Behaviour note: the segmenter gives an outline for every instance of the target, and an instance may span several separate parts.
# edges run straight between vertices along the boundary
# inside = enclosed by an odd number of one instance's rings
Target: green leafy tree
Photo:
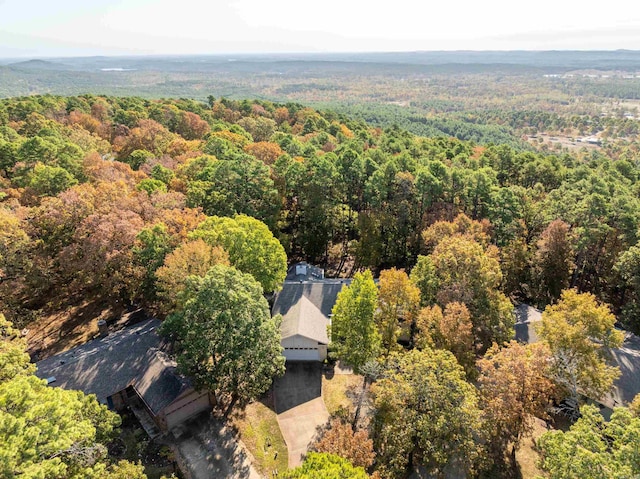
[[[104,445],[120,422],[119,416],[98,403],[95,396],[86,396],[81,392],[48,387],[46,382],[32,375],[21,375],[0,384],[0,458],[0,476],[8,478],[81,478],[89,476],[97,463],[104,461],[107,455]]]
[[[45,165],[41,163],[37,163],[28,175],[27,185],[34,190],[35,193],[40,196],[54,196],[63,191],[78,183],[77,179],[73,175],[63,168],[55,166]]]
[[[30,375],[35,371],[35,367],[30,361],[29,355],[26,352],[26,339],[21,336],[20,331],[14,328],[11,322],[7,320],[4,315],[0,312],[0,382],[7,381],[19,375]]]
[[[459,470],[472,471],[480,455],[480,448],[476,439],[480,430],[480,412],[477,405],[477,397],[474,387],[465,381],[465,372],[450,352],[426,348],[421,351],[413,350],[407,353],[394,353],[390,356],[383,376],[372,387],[375,411],[372,434],[382,477],[401,477],[415,466],[424,465],[430,472],[440,474],[449,466]]]
[[[167,187],[165,183],[160,180],[156,179],[144,178],[146,179],[141,180],[135,188],[139,191],[145,191],[149,195],[154,194],[152,193],[159,192],[166,193]]]
[[[134,259],[139,265],[145,269],[145,273],[142,285],[142,293],[149,299],[153,299],[155,295],[156,287],[155,283],[156,279],[155,274],[156,270],[162,265],[167,254],[172,248],[172,239],[165,224],[159,223],[139,232],[136,238],[136,242],[133,248],[133,255]]]
[[[98,403],[94,395],[47,386],[47,382],[36,377],[33,373],[35,369],[24,349],[26,343],[8,321],[0,313],[0,477],[10,479],[80,479],[104,477],[111,479],[124,478],[123,473],[127,470],[127,477],[133,479],[146,479],[142,467],[124,461],[111,465],[105,445],[113,438],[121,418]]]
[[[238,152],[225,159],[218,157],[218,161],[208,160],[203,168],[196,172],[192,172],[188,187],[187,198],[190,206],[201,206],[207,215],[231,216],[238,214],[244,214],[260,219],[271,226],[275,226],[275,220],[279,210],[278,193],[271,177],[269,167],[262,162],[247,154]]]
[[[269,388],[274,377],[284,374],[284,360],[280,343],[280,316],[271,317],[268,305],[260,285],[251,275],[242,273],[234,268],[216,264],[204,277],[191,277],[185,296],[184,306],[166,320],[162,326],[162,331],[177,341],[177,363],[183,372],[194,379],[196,386],[214,393],[220,407],[226,400],[228,413],[237,402],[245,403],[257,397]]]
[[[412,329],[418,310],[420,298],[420,291],[410,280],[407,274],[403,270],[392,269],[381,271],[379,284],[378,305],[375,318],[382,338],[383,349],[386,354],[399,348],[398,341],[403,329],[409,334]]]
[[[127,157],[122,160],[129,164],[134,170],[138,170],[146,161],[154,157],[154,154],[146,150],[133,150]]]
[[[144,471],[145,468],[139,463],[135,464],[126,460],[122,460],[117,463],[98,471],[100,473],[95,475],[104,479],[148,479]],[[162,475],[161,479],[165,479],[167,477]],[[176,477],[172,475],[171,477]]]
[[[310,160],[304,163],[304,171],[300,180],[299,191],[300,215],[297,236],[304,255],[312,261],[326,261],[327,249],[332,237],[333,229],[336,223],[336,207],[338,203],[338,194],[337,190],[338,172],[333,161],[326,156],[318,157],[314,155]]]
[[[302,465],[296,468],[286,472],[281,476],[285,479],[367,479],[370,477],[362,467],[355,467],[346,459],[334,454],[312,452],[307,455]]]
[[[351,284],[343,288],[338,295],[332,311],[333,315],[331,326],[331,340],[336,349],[337,355],[354,368],[355,373],[359,373],[361,367],[369,361],[375,359],[379,352],[381,344],[381,338],[376,326],[374,317],[377,306],[377,300],[378,292],[371,273],[368,269],[363,273],[356,273]]]
[[[436,301],[436,297],[439,287],[439,282],[434,265],[430,257],[428,256],[419,255],[417,262],[413,269],[411,270],[410,279],[420,290],[420,304],[424,307],[433,305]]]
[[[636,416],[627,408],[616,408],[608,422],[601,416],[596,406],[586,405],[581,410],[582,417],[566,432],[560,431],[547,432],[539,439],[538,444],[543,457],[541,465],[551,479],[626,479],[640,476],[640,418]]]
[[[241,271],[252,275],[262,286],[265,292],[271,292],[279,289],[286,276],[287,266],[287,258],[284,249],[280,243],[273,235],[267,226],[259,220],[245,215],[239,215],[233,218],[223,217],[211,217],[204,221],[188,236],[192,239],[201,239],[213,246],[220,246],[228,253],[231,264]]]
[[[623,291],[625,301],[621,313],[621,318],[625,326],[640,334],[640,292],[640,245],[635,245],[630,248],[619,256],[615,264],[613,269],[619,279],[618,284]]]
[[[549,346],[553,360],[552,372],[556,381],[564,388],[569,396],[578,404],[579,392],[594,399],[598,399],[609,391],[614,381],[619,375],[619,369],[607,364],[609,349],[622,346],[623,334],[615,329],[615,318],[607,305],[598,303],[594,295],[587,293],[579,293],[574,290],[565,290],[557,304],[549,306],[543,312],[542,319],[537,329],[538,335]]]
[[[167,185],[169,184],[174,177],[174,172],[170,169],[158,164],[152,168],[151,172],[151,176],[153,179],[161,181]]]

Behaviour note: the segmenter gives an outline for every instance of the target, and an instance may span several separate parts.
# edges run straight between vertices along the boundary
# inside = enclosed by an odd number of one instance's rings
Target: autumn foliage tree
[[[478,362],[480,373],[478,380],[480,395],[480,401],[490,433],[490,442],[499,461],[509,445],[511,446],[511,459],[515,467],[515,452],[522,440],[533,431],[534,417],[545,418],[555,391],[555,385],[551,377],[550,364],[550,351],[544,343],[524,344],[512,341],[501,347],[495,343]]]
[[[0,207],[0,285],[6,281],[15,280],[24,273],[28,264],[28,256],[25,252],[29,246],[30,239],[19,217],[12,211],[7,208]]]
[[[472,377],[476,374],[475,365],[473,326],[468,309],[463,303],[453,302],[447,304],[444,309],[437,305],[430,307],[424,308],[419,312],[416,323],[417,330],[415,344],[420,349],[427,347],[442,349],[452,352],[458,361],[464,368],[468,376]]]
[[[538,283],[540,300],[544,303],[549,304],[559,299],[563,290],[569,287],[573,263],[573,249],[570,241],[569,230],[569,225],[561,220],[555,220],[543,231],[536,245],[536,251],[534,259],[534,270]]]
[[[375,457],[375,453],[373,449],[373,441],[369,438],[366,430],[360,430],[354,431],[351,425],[343,422],[338,419],[334,419],[322,435],[312,446],[312,450],[322,453],[334,454],[343,457],[351,462],[354,466],[358,467],[369,468],[373,463]]]
[[[179,306],[179,296],[184,290],[189,276],[198,276],[203,277],[213,265],[220,264],[229,266],[228,254],[219,246],[213,247],[201,240],[193,240],[182,244],[165,257],[163,265],[155,271],[158,287],[158,292],[162,305],[163,311],[169,312]]]
[[[439,286],[436,302],[440,305],[445,305],[451,302],[458,302],[466,305],[470,313],[474,328],[473,332],[476,344],[481,351],[487,349],[494,341],[499,343],[509,340],[513,335],[513,306],[506,296],[499,289],[502,279],[502,274],[497,256],[497,250],[491,246],[485,251],[481,244],[464,235],[447,236],[438,243],[430,257],[435,269]]]
[[[87,217],[79,226],[74,235],[74,243],[65,248],[60,255],[64,262],[67,275],[77,280],[80,289],[87,289],[98,295],[105,297],[129,299],[135,297],[141,286],[144,275],[144,269],[135,265],[133,254],[133,249],[138,233],[144,228],[144,221],[139,215],[131,211],[113,212],[105,214],[94,214]]]
[[[606,304],[599,303],[591,293],[579,293],[574,290],[564,290],[557,304],[547,306],[542,315],[542,321],[538,324],[537,333],[548,346],[551,352],[553,377],[577,405],[580,393],[597,400],[609,391],[614,381],[620,374],[619,369],[608,364],[609,349],[622,346],[623,334],[615,329],[615,317]]]
[[[416,318],[420,297],[420,291],[410,280],[404,271],[393,268],[381,272],[379,281],[378,308],[376,314],[376,322],[381,335],[383,348],[386,354],[399,348],[397,343],[403,328],[408,334]]]
[[[257,142],[248,145],[243,149],[248,153],[254,156],[254,157],[268,165],[272,165],[284,152],[277,143],[267,142]]]
[[[150,119],[141,119],[138,124],[124,135],[114,138],[114,145],[118,153],[118,159],[126,159],[132,153],[137,150],[147,151],[157,156],[162,155],[169,147],[175,136],[159,123]]]
[[[452,236],[463,236],[470,240],[474,241],[485,247],[489,244],[489,231],[490,223],[486,221],[479,221],[473,220],[461,212],[453,221],[437,221],[422,232],[422,238],[426,247],[427,251],[431,252],[443,239]]]

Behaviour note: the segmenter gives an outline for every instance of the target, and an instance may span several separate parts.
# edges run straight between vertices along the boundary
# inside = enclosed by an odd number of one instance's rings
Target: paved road
[[[329,415],[321,395],[322,379],[322,366],[318,363],[293,362],[287,364],[285,375],[277,380],[274,386],[275,405],[278,423],[288,448],[289,464],[290,468],[300,465],[303,457],[314,438],[319,427],[323,426],[329,420]]]
[[[179,433],[179,437],[174,442],[188,470],[189,478],[194,479],[261,479],[262,477],[253,467],[246,452],[236,440],[232,431],[217,420],[207,415],[199,415],[194,419],[187,422]]]

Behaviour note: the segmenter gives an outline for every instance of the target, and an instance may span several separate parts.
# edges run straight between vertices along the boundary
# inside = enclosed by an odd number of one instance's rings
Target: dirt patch
[[[585,141],[577,141],[577,138],[573,138],[564,136],[555,136],[540,134],[529,138],[529,142],[535,146],[539,147],[544,144],[546,144],[553,149],[553,147],[559,147],[568,149],[570,151],[579,151],[583,149],[591,150],[596,149],[601,149],[601,146],[597,144],[592,144]]]
[[[534,424],[534,429],[532,435],[523,439],[519,448],[516,452],[516,458],[522,479],[532,479],[536,477],[549,477],[537,466],[541,458],[536,446],[536,442],[542,434],[548,431],[546,423],[541,420],[536,418]]]

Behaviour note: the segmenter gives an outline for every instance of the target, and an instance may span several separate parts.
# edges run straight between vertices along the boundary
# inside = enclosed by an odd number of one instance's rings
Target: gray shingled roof
[[[326,279],[317,281],[285,281],[282,290],[277,293],[272,310],[272,315],[281,314],[283,318],[281,326],[281,335],[283,339],[298,335],[309,338],[323,344],[328,344],[329,340],[327,330],[330,323],[330,315],[338,294],[344,285],[350,283],[351,279]]]
[[[628,332],[625,332],[625,339],[621,347],[613,350],[611,352],[616,364],[620,368],[621,376],[614,383],[613,389],[609,397],[602,401],[607,407],[613,407],[623,405],[628,405],[640,391],[640,338]]]
[[[289,267],[285,280],[288,281],[309,281],[324,280],[324,270],[321,268],[307,263],[303,261],[303,262],[296,263]]]
[[[620,368],[621,375],[614,383],[611,393],[598,402],[610,408],[625,405],[632,401],[635,396],[640,393],[640,338],[626,331],[623,345],[619,348],[612,349],[611,353],[614,364]],[[516,318],[515,332],[517,340],[528,343],[538,342],[538,337],[535,331],[535,324],[541,320],[541,312],[532,307],[525,304],[520,304],[515,308]]]
[[[522,303],[514,308],[515,316],[515,339],[520,342],[529,343],[536,342],[538,339],[534,325],[536,322],[541,320],[541,311],[526,304]]]
[[[151,410],[156,414],[173,401],[190,386],[187,380],[176,372],[175,364],[163,351],[164,343],[156,331],[160,324],[160,320],[152,319],[113,333],[104,338],[96,339],[65,352],[37,362],[37,376],[44,379],[55,377],[55,381],[51,385],[66,389],[81,390],[88,394],[95,394],[101,403],[106,403],[108,397],[133,385]]]

